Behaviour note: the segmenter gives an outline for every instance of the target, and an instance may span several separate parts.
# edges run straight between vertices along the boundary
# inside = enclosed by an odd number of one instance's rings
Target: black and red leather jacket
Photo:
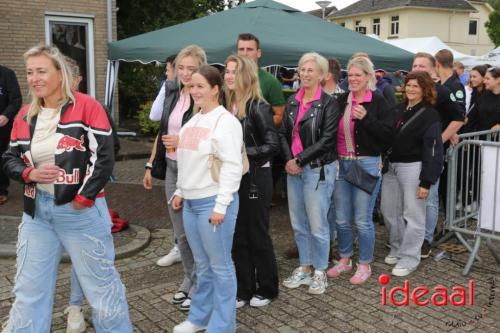
[[[87,95],[74,92],[75,102],[70,101],[61,110],[60,120],[56,130],[57,142],[55,149],[55,163],[60,169],[58,178],[54,185],[55,205],[61,205],[73,201],[73,200],[87,207],[91,207],[94,203],[95,198],[104,196],[103,188],[111,176],[114,165],[114,154],[112,130],[105,111],[99,102]],[[35,212],[36,183],[32,182],[28,175],[34,166],[31,151],[31,141],[36,125],[37,119],[35,115],[28,124],[27,117],[29,105],[25,105],[16,116],[11,134],[11,141],[8,149],[3,156],[4,171],[11,178],[24,183],[24,212],[33,217]]]

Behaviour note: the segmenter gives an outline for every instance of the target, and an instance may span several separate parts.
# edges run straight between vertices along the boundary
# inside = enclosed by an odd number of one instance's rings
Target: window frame
[[[45,40],[46,44],[50,45],[52,44],[50,24],[53,23],[65,24],[63,23],[76,24],[80,24],[86,26],[87,48],[86,57],[87,55],[87,66],[86,70],[87,80],[87,93],[93,97],[97,96],[96,95],[95,63],[94,25],[94,21],[93,16],[83,14],[61,13],[61,14],[50,12],[46,12],[44,21],[45,23]]]
[[[399,34],[399,15],[394,15],[396,16],[391,16],[390,25],[390,36],[398,36]]]
[[[372,21],[372,33],[378,36],[380,36],[380,24],[381,26],[380,18],[373,18]],[[377,23],[376,21],[377,19]]]
[[[479,19],[469,19],[468,35],[471,36],[476,36],[478,35]],[[475,23],[475,33],[473,34],[471,34],[471,23]]]

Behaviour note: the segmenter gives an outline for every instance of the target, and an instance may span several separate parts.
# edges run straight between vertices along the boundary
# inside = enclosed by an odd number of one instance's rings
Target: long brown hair
[[[422,90],[422,99],[424,104],[431,105],[435,105],[437,98],[437,93],[435,88],[435,84],[431,77],[427,72],[417,71],[413,71],[408,74],[405,80],[403,91],[405,91],[406,85],[410,80],[416,80],[419,86]],[[405,104],[409,103],[405,92],[404,95],[403,93]]]
[[[236,62],[235,85],[235,90],[229,90],[225,84],[224,89],[226,108],[230,109],[235,104],[237,108],[237,113],[236,115],[238,119],[242,119],[246,117],[246,106],[248,102],[263,100],[260,89],[257,66],[255,62],[246,56],[230,55],[226,60],[225,65],[227,69],[228,62]]]

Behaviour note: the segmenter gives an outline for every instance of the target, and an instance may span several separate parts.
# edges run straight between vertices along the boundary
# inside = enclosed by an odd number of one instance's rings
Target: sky
[[[297,9],[303,11],[308,11],[321,8],[315,3],[317,1],[315,0],[274,0],[276,1]],[[333,2],[332,3],[331,5],[335,5],[338,9],[341,9],[359,0],[329,0]],[[254,0],[252,0],[247,0],[247,2],[250,2]]]

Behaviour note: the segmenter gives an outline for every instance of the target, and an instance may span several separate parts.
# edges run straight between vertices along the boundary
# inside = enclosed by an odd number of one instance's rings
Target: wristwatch
[[[145,169],[147,170],[151,170],[152,168],[153,167],[151,162],[147,162],[145,165]]]

